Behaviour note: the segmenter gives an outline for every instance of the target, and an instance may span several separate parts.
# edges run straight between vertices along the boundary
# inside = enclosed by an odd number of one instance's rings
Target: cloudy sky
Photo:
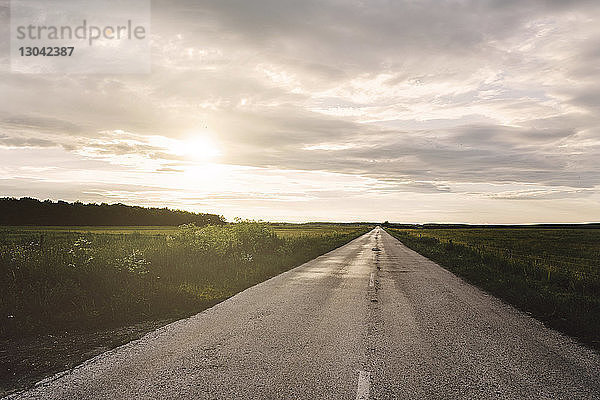
[[[600,221],[600,1],[554,0],[292,0],[152,1],[152,74],[26,74],[9,72],[9,2],[1,0],[2,37],[0,94],[0,195],[173,207],[257,219],[299,221],[305,220],[500,223],[579,222]]]

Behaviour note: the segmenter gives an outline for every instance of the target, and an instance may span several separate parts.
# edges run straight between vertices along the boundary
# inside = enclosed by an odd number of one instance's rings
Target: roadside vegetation
[[[410,248],[429,258],[458,275],[540,319],[553,328],[573,336],[599,350],[600,347],[600,229],[491,228],[487,229],[388,229],[389,232]]]
[[[43,351],[33,350],[41,338],[53,338],[55,344],[49,344],[48,348],[54,351],[59,335],[70,334],[64,350],[74,364],[91,355],[85,345],[78,344],[81,335],[156,321],[168,321],[198,312],[233,295],[238,292],[344,244],[366,232],[368,226],[332,225],[315,231],[304,226],[286,225],[284,235],[266,223],[240,222],[233,224],[198,227],[192,224],[161,228],[114,227],[112,231],[105,228],[81,227],[74,231],[63,228],[0,228],[0,343],[4,349],[0,353],[0,390],[24,384],[20,377],[31,373],[45,356]],[[37,373],[42,374],[64,369],[62,360],[45,360],[46,366]],[[111,340],[100,345],[111,347],[127,340]],[[28,353],[23,353],[28,345],[22,340],[29,337],[32,346]],[[156,325],[150,324],[146,329],[154,329]],[[65,357],[64,352],[53,357]]]
[[[0,335],[5,336],[76,327],[95,328],[189,313],[226,298],[246,288],[341,245],[366,231],[362,227],[320,229],[318,233],[289,227],[281,237],[265,223],[243,222],[224,226],[208,226],[199,228],[192,224],[183,225],[164,234],[121,233],[35,232],[12,229],[0,230],[0,289],[1,293],[0,312],[4,320],[0,327]]]

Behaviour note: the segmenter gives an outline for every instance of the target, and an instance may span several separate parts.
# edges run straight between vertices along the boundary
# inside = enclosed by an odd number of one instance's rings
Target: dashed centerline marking
[[[373,287],[374,285],[374,274],[372,271],[370,275],[369,287]]]
[[[359,373],[356,400],[369,400],[370,382],[370,372],[360,370]]]

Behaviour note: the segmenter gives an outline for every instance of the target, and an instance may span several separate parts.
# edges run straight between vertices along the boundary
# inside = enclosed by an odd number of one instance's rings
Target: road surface
[[[422,399],[587,399],[600,398],[600,356],[456,277],[429,260],[408,249],[379,227],[344,246],[243,292],[226,301],[190,318],[173,323],[129,344],[103,354],[60,376],[56,376],[30,390],[13,396],[20,399]]]

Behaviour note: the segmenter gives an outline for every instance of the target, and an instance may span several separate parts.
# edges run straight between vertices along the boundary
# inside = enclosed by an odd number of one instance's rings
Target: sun
[[[209,160],[213,159],[222,154],[218,146],[210,136],[205,134],[193,134],[187,139],[181,141],[181,147],[180,152],[185,156],[198,161]]]
[[[160,145],[169,153],[183,158],[187,160],[198,161],[209,161],[213,160],[222,154],[219,147],[213,138],[215,135],[209,132],[204,131],[191,133],[180,139],[176,139],[163,137],[160,138]]]

